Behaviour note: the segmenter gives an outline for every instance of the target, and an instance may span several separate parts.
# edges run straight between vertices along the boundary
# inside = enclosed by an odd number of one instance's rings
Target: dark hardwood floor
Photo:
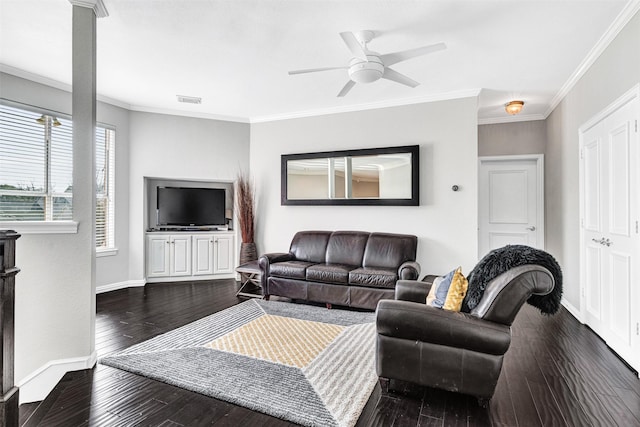
[[[512,345],[507,353],[498,386],[488,409],[479,408],[475,399],[469,396],[392,382],[390,392],[385,392],[372,412],[373,426],[640,426],[640,380],[608,348],[592,331],[580,324],[564,309],[555,317],[544,317],[525,303],[514,324]],[[97,365],[94,369],[67,373],[45,401],[20,406],[20,424],[26,426],[198,426],[205,425],[228,426],[289,426],[293,424],[237,406],[109,367]],[[234,295],[239,285],[232,280],[206,282],[155,284],[97,295],[96,348],[99,356],[127,347],[240,302]]]

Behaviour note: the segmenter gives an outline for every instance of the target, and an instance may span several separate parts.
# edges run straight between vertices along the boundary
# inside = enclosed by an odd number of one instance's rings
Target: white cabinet
[[[233,244],[234,240],[232,235],[218,235],[214,237],[214,255],[215,259],[214,266],[214,274],[233,273],[234,271],[234,264],[233,260],[234,248]]]
[[[148,234],[147,237],[147,244],[146,263],[147,277],[164,277],[169,276],[170,254],[170,243],[169,236],[165,235]]]
[[[172,277],[191,276],[192,267],[191,264],[191,255],[192,251],[191,244],[191,235],[185,235],[179,234],[175,235],[147,234],[147,277]]]
[[[193,235],[193,269],[192,271],[194,276],[199,275],[209,275],[214,274],[214,236],[210,234],[205,234],[201,235]]]
[[[234,277],[235,259],[235,239],[232,232],[210,232],[178,233],[149,232],[146,238],[147,243],[146,260],[146,275],[149,282],[166,281],[169,277],[172,281],[177,280],[227,278]]]
[[[191,276],[191,235],[183,235],[174,235],[170,236],[170,277]]]

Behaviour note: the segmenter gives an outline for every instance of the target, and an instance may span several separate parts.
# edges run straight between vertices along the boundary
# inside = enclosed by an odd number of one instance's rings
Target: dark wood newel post
[[[14,321],[15,299],[15,277],[19,270],[15,265],[15,242],[21,236],[13,230],[0,230],[0,347],[1,358],[0,363],[0,381],[2,389],[0,399],[0,426],[17,427],[18,423],[19,390],[14,383]]]

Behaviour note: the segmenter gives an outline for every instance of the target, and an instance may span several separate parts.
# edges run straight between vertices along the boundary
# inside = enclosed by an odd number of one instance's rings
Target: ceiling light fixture
[[[512,115],[514,115],[518,114],[522,111],[524,103],[524,102],[519,100],[509,101],[506,105],[505,103],[505,108],[506,112]]]
[[[39,118],[35,121],[42,125],[45,125],[47,122],[47,117],[49,117],[51,116],[45,116],[44,114]],[[63,124],[59,121],[57,117],[51,117],[51,118],[52,122],[51,122],[54,127],[62,126],[60,125]]]

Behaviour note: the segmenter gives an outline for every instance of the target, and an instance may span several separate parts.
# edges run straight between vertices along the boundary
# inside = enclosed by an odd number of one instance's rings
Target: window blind
[[[0,106],[0,221],[49,221],[72,220],[73,190],[73,153],[72,120],[54,116],[55,113],[33,111],[31,107],[24,109],[4,102]],[[115,247],[114,207],[115,161],[115,130],[106,126],[97,126],[96,131],[96,247],[101,250]]]
[[[115,214],[113,193],[115,178],[114,169],[115,155],[115,132],[110,129],[99,127],[96,130],[96,243],[96,248],[100,249],[105,248],[113,248],[115,245],[115,234],[114,229]]]
[[[51,220],[72,220],[73,149],[72,121],[65,119],[57,119],[57,126],[50,115],[48,119],[51,123],[50,129],[49,160],[49,193],[51,197]]]
[[[37,121],[40,116],[36,113],[2,105],[0,112],[0,220],[10,221],[33,220],[45,220],[46,209],[47,181],[46,173],[47,159],[46,143],[44,130],[45,126]]]

